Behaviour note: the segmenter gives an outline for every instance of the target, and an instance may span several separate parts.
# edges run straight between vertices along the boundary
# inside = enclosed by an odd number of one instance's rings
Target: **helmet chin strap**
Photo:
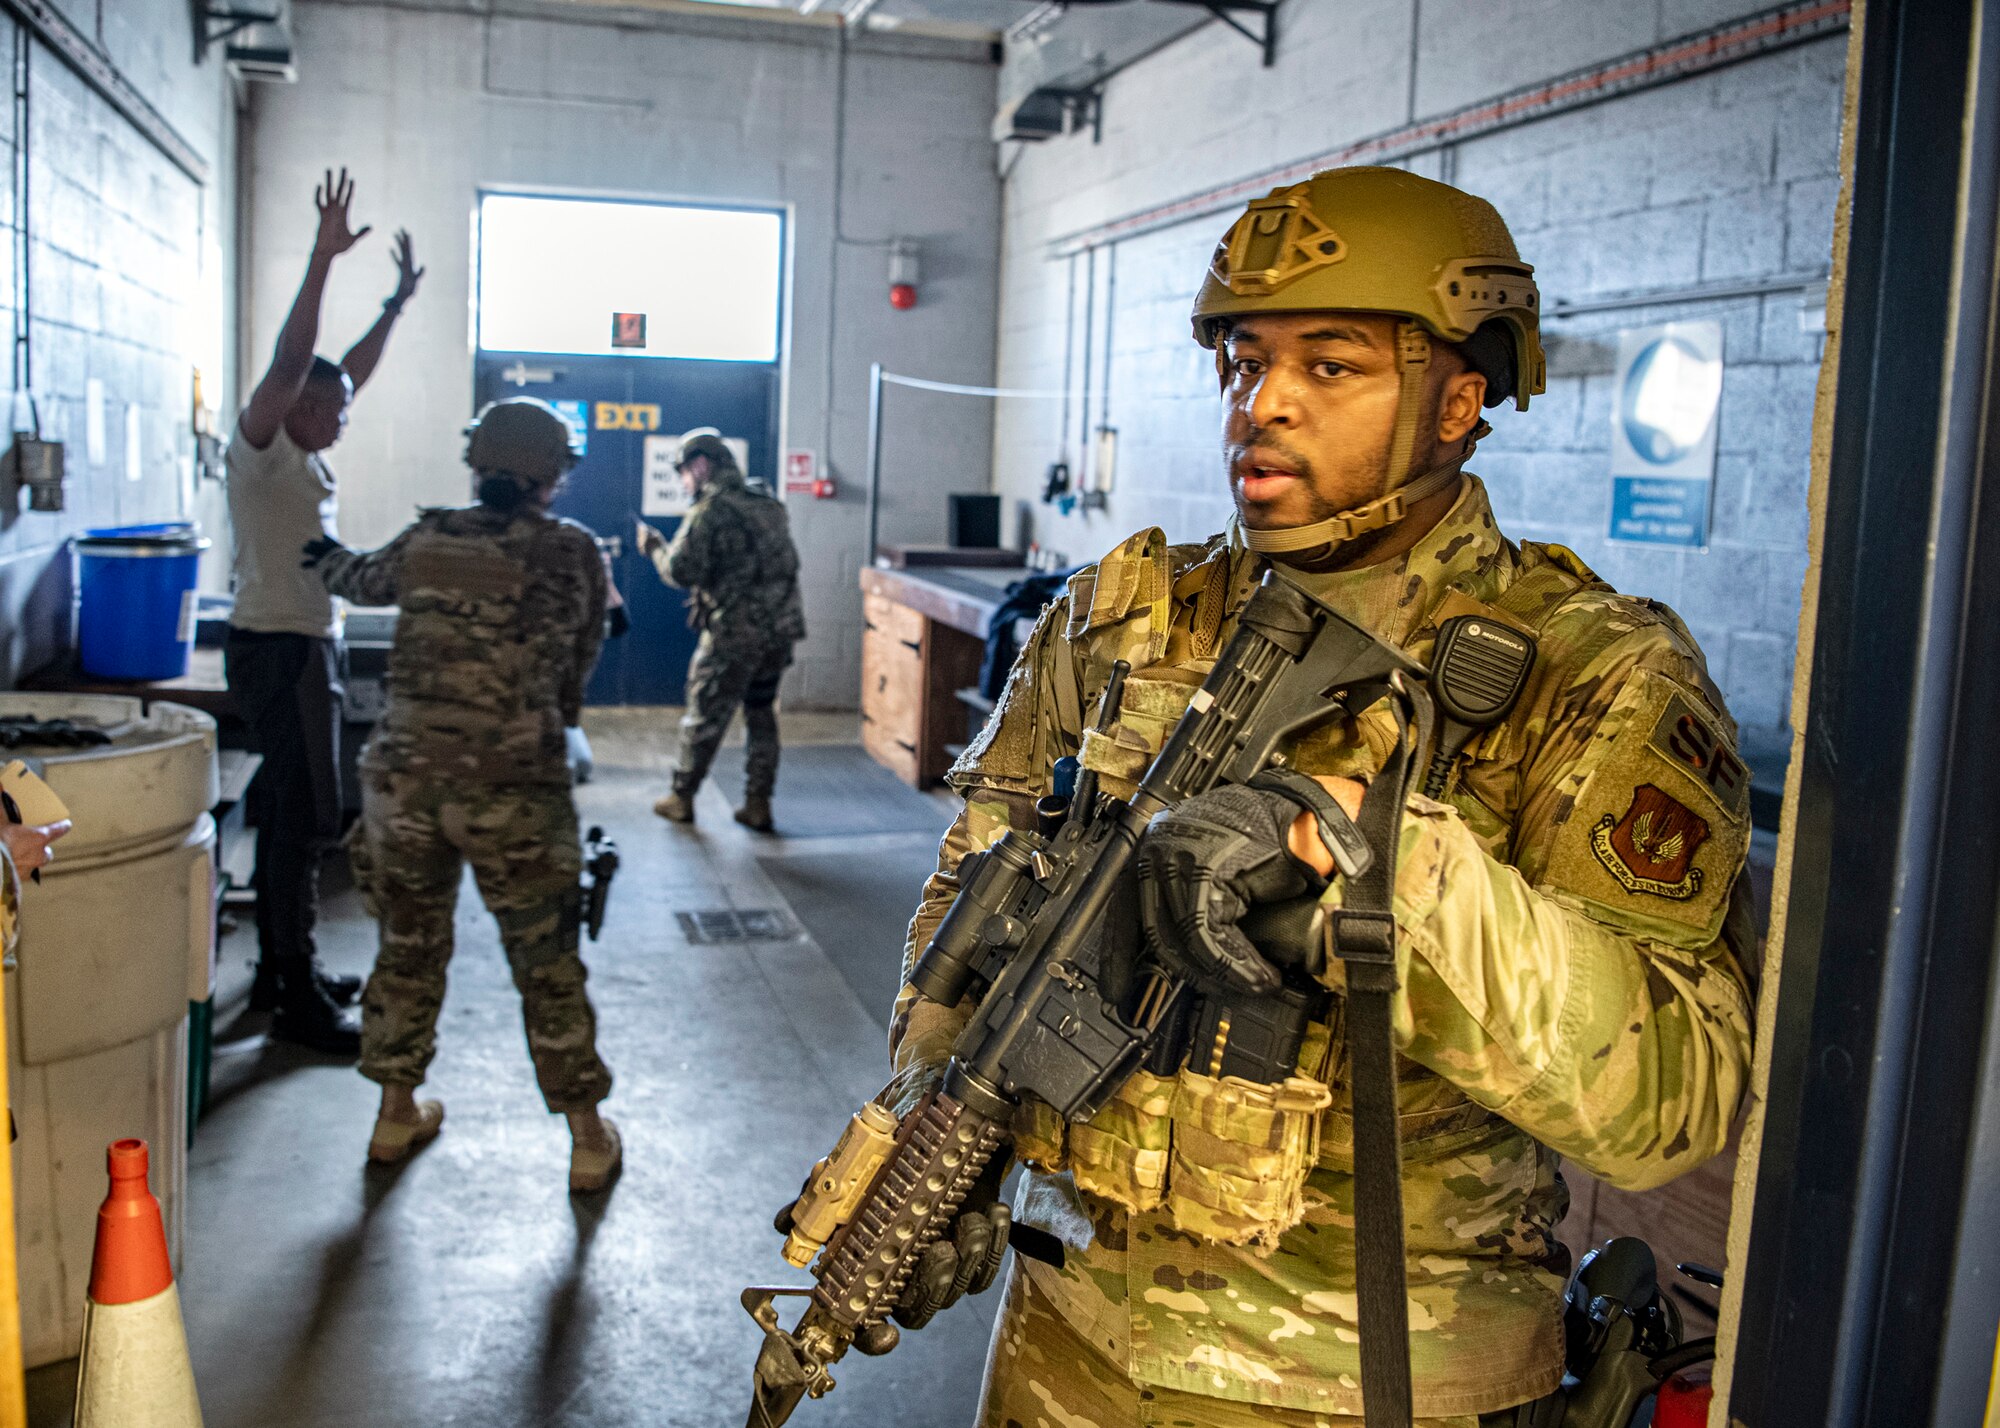
[[[1388,464],[1389,490],[1374,500],[1307,525],[1270,529],[1242,528],[1247,547],[1265,555],[1282,555],[1333,548],[1401,521],[1409,509],[1455,484],[1475,442],[1488,430],[1483,420],[1471,435],[1464,453],[1414,478],[1409,474],[1423,408],[1423,393],[1432,357],[1431,337],[1417,322],[1404,320],[1397,327],[1398,405]]]

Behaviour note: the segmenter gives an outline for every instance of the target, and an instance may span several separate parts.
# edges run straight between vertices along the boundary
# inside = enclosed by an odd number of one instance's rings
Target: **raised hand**
[[[398,229],[393,242],[393,256],[398,268],[398,281],[390,303],[399,308],[414,294],[426,270],[415,264],[410,236],[406,229]]]
[[[334,256],[346,252],[371,230],[373,226],[364,226],[358,230],[350,230],[348,212],[353,192],[353,183],[343,166],[336,180],[332,170],[327,170],[324,182],[315,189],[315,202],[319,212],[319,229],[315,245],[316,251],[327,256]]]

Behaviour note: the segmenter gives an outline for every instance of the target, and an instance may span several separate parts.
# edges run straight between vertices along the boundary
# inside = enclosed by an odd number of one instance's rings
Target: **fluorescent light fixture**
[[[488,193],[481,199],[478,326],[480,348],[487,351],[664,357],[755,362],[776,361],[782,269],[783,223],[778,212]],[[646,346],[640,350],[612,346],[614,314],[643,314]]]

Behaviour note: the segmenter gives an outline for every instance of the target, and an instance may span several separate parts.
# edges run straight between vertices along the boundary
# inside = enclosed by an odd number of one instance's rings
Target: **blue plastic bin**
[[[209,546],[193,523],[180,522],[90,530],[75,541],[78,563],[80,661],[84,673],[97,678],[136,681],[178,678],[186,673],[194,634],[195,593],[201,552]]]

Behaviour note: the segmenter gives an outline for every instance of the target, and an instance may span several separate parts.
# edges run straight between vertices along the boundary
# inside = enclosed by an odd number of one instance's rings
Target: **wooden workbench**
[[[907,569],[866,568],[859,574],[864,608],[861,708],[863,744],[875,759],[914,787],[926,787],[943,777],[967,734],[969,711],[958,692],[977,684],[988,626],[1008,584],[1027,573],[1019,569],[919,568]]]

